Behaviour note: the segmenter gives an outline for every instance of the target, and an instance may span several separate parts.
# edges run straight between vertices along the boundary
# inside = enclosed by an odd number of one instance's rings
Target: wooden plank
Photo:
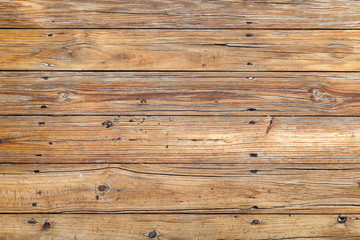
[[[63,116],[59,117],[39,116],[2,116],[0,120],[0,162],[13,163],[92,163],[246,163],[359,163],[360,118],[356,117],[226,117],[191,116],[148,116]]]
[[[72,214],[40,214],[11,214],[9,215],[0,215],[1,239],[26,239],[30,240],[47,239],[87,239],[91,240],[104,239],[147,239],[174,240],[197,239],[201,240],[216,239],[224,239],[231,240],[240,239],[244,240],[285,239],[349,239],[357,240],[360,236],[360,215],[340,215],[341,219],[346,218],[346,223],[339,223],[339,215],[191,215],[187,214],[171,215],[166,214],[134,215],[98,214],[94,215]]]
[[[57,30],[51,29],[25,30],[1,29],[0,34],[1,41],[0,50],[1,61],[0,70],[149,70],[153,71],[157,70],[236,71],[360,71],[359,59],[360,45],[360,31],[355,30],[319,31],[310,30],[306,31],[302,30],[293,31],[289,30],[127,30],[61,29]]]
[[[360,5],[357,1],[347,0],[284,0],[280,1],[268,0],[259,1],[253,0],[202,1],[198,0],[181,0],[177,1],[167,0],[152,0],[148,1],[132,0],[89,1],[77,0],[67,1],[55,0],[13,0],[0,2],[0,8],[2,12],[0,16],[0,26],[10,28],[144,28],[359,28]]]
[[[77,72],[0,72],[0,114],[49,114],[66,115],[70,114],[85,115],[116,115],[120,114],[133,115],[240,115],[360,115],[360,94],[356,93],[360,90],[360,73],[345,73],[293,72],[289,73],[275,72],[215,72],[211,73],[197,72],[115,72],[100,73],[94,72],[89,73]]]
[[[18,165],[2,165],[0,175],[0,212],[5,213],[85,213],[105,212],[130,213],[272,213],[328,213],[339,214],[360,213],[359,182],[360,164],[354,164],[296,164],[198,164],[194,165],[186,164],[116,164],[108,165],[78,164],[54,165],[42,164],[38,165],[20,164]]]

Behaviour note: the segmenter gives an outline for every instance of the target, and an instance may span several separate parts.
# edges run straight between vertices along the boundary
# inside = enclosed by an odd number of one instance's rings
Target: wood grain
[[[226,0],[209,1],[197,0],[181,0],[177,1],[167,0],[150,0],[146,1],[136,0],[85,1],[81,0],[64,1],[58,0],[13,0],[0,2],[0,8],[3,14],[0,15],[0,26],[4,28],[359,28],[360,6],[359,1],[345,0],[284,0],[280,1],[268,0],[259,1],[253,0]]]
[[[127,30],[61,29],[30,29],[26,30],[2,29],[0,33],[1,42],[0,46],[1,70],[133,70],[152,71],[161,70],[192,71],[293,71],[359,71],[360,50],[360,30],[326,30],[321,31],[307,30],[196,30]]]
[[[327,164],[214,164],[136,164],[108,165],[79,164],[51,165],[45,164],[33,165],[26,164],[22,165],[5,165],[1,166],[0,191],[0,212],[5,213],[79,213],[112,212],[123,213],[253,213],[325,213],[341,214],[360,213],[359,164],[343,164],[339,165]]]
[[[198,240],[220,239],[234,240],[238,239],[247,240],[255,240],[306,239],[340,239],[357,240],[360,236],[360,215],[340,215],[348,218],[345,223],[338,223],[338,215],[212,215],[186,215],[182,214],[174,215],[163,214],[159,215],[130,215],[98,214],[94,215],[74,214],[59,215],[47,214],[11,214],[9,215],[0,215],[1,235],[0,239],[9,239],[18,240],[27,239],[31,240],[46,239],[87,239],[91,240],[106,239],[146,239],[177,240],[200,239]]]
[[[45,114],[62,115],[74,114],[81,115],[197,115],[360,115],[360,73],[346,73],[294,72],[287,73],[277,72],[209,72],[108,72],[104,73],[88,72],[0,72],[0,114],[19,115],[41,115]]]
[[[39,116],[2,116],[0,120],[0,162],[13,163],[112,163],[287,163],[359,163],[360,117],[250,117],[166,116],[134,116],[61,116],[57,117]]]

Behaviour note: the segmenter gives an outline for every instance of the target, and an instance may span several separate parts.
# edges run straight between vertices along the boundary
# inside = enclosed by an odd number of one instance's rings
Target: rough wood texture
[[[71,1],[53,0],[9,0],[0,2],[0,8],[2,12],[0,16],[0,26],[4,28],[134,28],[359,28],[360,6],[359,1],[349,0],[266,0],[261,1],[253,0],[225,0],[181,0],[177,1],[169,0],[129,0],[93,1],[75,0]]]
[[[105,215],[101,214],[91,215],[76,214],[56,215],[48,214],[36,215],[12,214],[10,215],[0,215],[0,221],[2,232],[0,239],[28,240],[49,239],[59,240],[66,239],[86,239],[90,240],[107,239],[137,239],[186,240],[192,239],[203,240],[215,239],[238,240],[252,240],[317,239],[337,239],[358,240],[360,236],[360,215],[340,215],[341,218],[347,217],[346,223],[338,223],[339,215],[219,215],[169,215],[165,214],[141,215]]]
[[[139,239],[174,240],[211,240],[360,239],[360,146],[360,0],[163,0],[65,0],[7,0],[0,3],[0,240],[70,239],[81,240]]]
[[[287,73],[275,72],[215,72],[211,73],[193,72],[157,72],[153,73],[145,72],[113,72],[101,73],[91,72],[87,73],[75,72],[1,72],[0,77],[0,114],[46,114],[65,115],[69,114],[84,115],[117,115],[121,114],[136,115],[280,115],[360,115],[360,94],[356,91],[360,86],[360,73],[346,73],[296,72]]]
[[[68,29],[14,30],[10,29],[6,30],[2,29],[0,33],[1,42],[0,49],[0,55],[1,61],[0,70],[152,70],[189,70],[206,71],[210,70],[229,71],[360,71],[360,54],[359,30],[316,31],[312,30],[305,31],[275,30],[100,30],[86,29],[78,30]]]
[[[2,116],[0,120],[0,162],[15,163],[27,162],[32,163],[38,162],[47,163],[105,163],[256,163],[358,163],[360,135],[360,118],[354,117],[246,117],[170,116],[153,117],[141,116],[134,117],[130,116],[84,116],[78,117],[74,116],[60,117],[36,116],[19,117],[13,116]]]
[[[210,164],[182,165],[148,164],[98,165],[85,164],[59,165],[3,165],[0,174],[0,212],[5,213],[32,213],[107,212],[154,213],[158,212],[203,213],[299,213],[360,213],[359,182],[359,164],[344,164],[340,165],[326,164],[309,165],[277,164]]]

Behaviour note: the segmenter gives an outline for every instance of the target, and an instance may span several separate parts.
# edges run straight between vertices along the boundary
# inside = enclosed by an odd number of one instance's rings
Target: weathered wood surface
[[[54,29],[1,29],[0,34],[1,42],[0,46],[1,70],[148,70],[153,71],[157,70],[236,71],[356,71],[360,70],[360,41],[360,30],[326,30],[320,31],[310,30],[306,31],[302,30],[207,30],[134,30]]]
[[[50,165],[46,164],[32,165],[24,165],[5,165],[1,166],[0,191],[0,212],[5,213],[72,213],[91,212],[154,213],[254,213],[330,213],[337,214],[360,213],[359,164],[309,164],[305,165],[297,164],[194,164],[126,164],[118,165],[80,164]]]
[[[0,162],[13,163],[34,163],[38,162],[45,163],[161,163],[286,163],[359,163],[360,118],[356,117],[227,117],[189,116],[60,116],[56,117],[42,116],[1,116],[0,121]]]
[[[229,0],[163,0],[102,0],[98,1],[80,0],[16,0],[0,2],[0,240],[19,239],[155,239],[159,240],[206,239],[228,240],[251,239],[261,240],[308,239],[360,239],[360,146],[360,40],[360,2],[353,0],[285,0],[281,1]]]
[[[156,215],[102,214],[91,215],[77,214],[67,214],[63,215],[45,214],[38,215],[34,214],[11,214],[9,215],[0,215],[0,221],[2,232],[0,239],[28,240],[49,239],[59,240],[66,239],[86,239],[90,240],[107,239],[137,239],[184,240],[194,239],[203,240],[216,239],[239,240],[251,240],[316,239],[337,239],[358,240],[360,236],[360,215],[341,215],[340,218],[347,218],[346,223],[338,223],[339,215],[213,215],[194,215],[182,214],[170,215],[166,214]]]
[[[19,115],[23,114],[86,115],[117,115],[121,114],[134,115],[281,115],[360,115],[360,73],[285,72],[279,72],[184,72],[109,72],[105,73],[89,72],[0,72],[0,114]]]
[[[90,1],[76,0],[71,1],[53,0],[12,0],[0,2],[0,8],[2,12],[0,16],[0,27],[5,28],[359,28],[360,6],[359,1],[347,0],[284,0],[280,1],[268,0],[261,1],[251,0],[245,0],[241,1],[235,0],[222,1],[184,0],[175,1],[171,0],[153,0],[149,1],[133,0]]]

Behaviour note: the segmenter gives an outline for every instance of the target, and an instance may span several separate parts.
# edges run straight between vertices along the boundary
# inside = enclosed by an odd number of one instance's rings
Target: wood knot
[[[314,101],[318,101],[322,99],[324,95],[324,93],[321,89],[315,88],[312,89],[311,90],[310,88],[309,93],[311,93],[311,99]]]
[[[65,98],[68,97],[68,93],[66,92],[64,92],[60,94],[61,98]]]
[[[99,191],[101,192],[105,192],[109,190],[109,186],[108,186],[104,184],[103,185],[99,185],[98,188]]]

